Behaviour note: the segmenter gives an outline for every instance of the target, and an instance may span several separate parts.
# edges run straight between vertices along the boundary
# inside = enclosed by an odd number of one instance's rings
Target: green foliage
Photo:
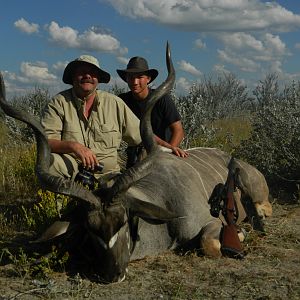
[[[29,197],[37,191],[38,185],[34,170],[35,166],[35,146],[27,144],[25,145],[14,145],[16,144],[11,145],[4,137],[3,142],[4,143],[0,143],[0,151],[1,155],[0,164],[0,199],[2,198],[7,200],[20,197],[25,198]]]
[[[38,201],[31,208],[27,208],[23,206],[21,208],[21,218],[28,229],[32,229],[37,231],[41,231],[45,228],[51,224],[56,220],[60,218],[61,214],[66,208],[69,202],[69,197],[59,194],[55,194],[49,191],[44,191],[40,189],[37,194]]]
[[[181,115],[186,136],[183,143],[183,147],[186,148],[193,146],[203,146],[211,143],[216,137],[218,129],[213,126],[212,122],[222,119],[231,118],[243,115],[249,115],[249,110],[251,107],[252,100],[248,95],[247,90],[245,85],[231,74],[225,74],[214,81],[210,78],[194,84],[190,90],[188,96],[180,97],[173,96],[176,105]]]
[[[2,121],[0,117],[0,149],[2,149],[2,147],[7,141],[8,133],[8,129],[6,125],[4,124],[3,119]]]
[[[35,166],[36,152],[35,145],[29,145],[26,147],[24,147],[24,151],[19,153],[18,162],[18,164],[16,164],[15,172],[14,173],[15,177],[29,179],[31,183],[34,182],[35,174]]]
[[[34,91],[27,94],[25,96],[15,97],[11,100],[11,104],[17,108],[28,112],[39,119],[41,118],[44,108],[51,98],[47,89],[36,88]],[[33,132],[30,127],[23,123],[17,120],[6,116],[5,121],[10,130],[12,134],[10,140],[13,144],[16,140],[18,144],[19,141],[31,143],[34,141],[34,137]]]
[[[210,128],[211,131],[213,131],[213,134],[206,134],[200,135],[197,141],[197,144],[206,147],[215,147],[227,152],[231,153],[239,146],[241,142],[248,139],[250,134],[251,128],[250,119],[246,117],[233,117],[231,118],[220,119],[206,124],[205,128]]]
[[[4,116],[0,121],[0,152],[1,156],[0,165],[0,197],[8,199],[22,196],[22,198],[31,196],[37,189],[37,182],[34,171],[35,165],[35,146],[33,145],[34,139],[32,130],[25,124],[7,116]],[[20,97],[16,97],[11,100],[12,104],[19,109],[27,111],[39,118],[40,118],[44,107],[50,98],[47,90],[36,88],[35,91],[24,96]]]
[[[252,125],[252,133],[250,138],[242,143],[236,151],[236,154],[247,159],[247,161],[257,166],[263,172],[270,182],[275,183],[280,181],[284,178],[290,180],[300,180],[300,87],[300,83],[293,82],[290,86],[285,86],[281,92],[278,86],[276,75],[268,75],[264,81],[261,81],[254,92],[258,103],[256,110],[251,119]]]
[[[2,253],[0,255],[0,264],[2,259],[8,260],[13,264],[16,275],[22,277],[47,277],[54,271],[64,271],[64,267],[69,258],[69,254],[61,251],[58,247],[53,246],[50,252],[45,255],[42,255],[38,252],[33,252],[29,249],[23,248],[19,248],[18,251],[12,251],[7,248],[2,249]],[[18,211],[18,215],[15,219],[16,224],[13,226],[19,228],[19,230],[33,230],[38,233],[42,232],[51,224],[56,220],[60,218],[60,216],[67,208],[69,201],[69,197],[61,195],[58,195],[48,191],[44,191],[40,189],[37,194],[38,201],[29,207],[21,205]],[[0,216],[0,227],[5,230],[5,226],[11,226],[10,225],[2,214]]]
[[[113,94],[118,96],[119,95],[122,93],[124,93],[128,90],[126,88],[118,86],[119,85],[115,84],[111,86],[108,91],[109,92]]]
[[[26,277],[35,277],[44,278],[49,276],[54,271],[64,271],[65,266],[69,258],[69,253],[61,253],[54,245],[49,253],[47,255],[41,256],[37,253],[33,253],[29,254],[25,252],[23,248],[19,248],[18,253],[13,253],[7,248],[2,249],[0,260],[0,264],[3,258],[6,258],[13,264],[15,273],[17,276],[25,278]]]

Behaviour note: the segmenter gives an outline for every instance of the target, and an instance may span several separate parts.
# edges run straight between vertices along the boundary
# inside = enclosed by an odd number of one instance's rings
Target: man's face
[[[140,94],[144,92],[144,93],[148,91],[148,83],[149,83],[151,79],[152,78],[144,74],[127,74],[126,79],[128,85],[130,89],[133,94]]]
[[[85,63],[81,63],[77,65],[78,66],[74,69],[73,80],[73,85],[76,91],[79,95],[77,96],[85,96],[90,94],[94,91],[95,91],[99,82],[98,79],[98,75],[97,68],[89,64]]]

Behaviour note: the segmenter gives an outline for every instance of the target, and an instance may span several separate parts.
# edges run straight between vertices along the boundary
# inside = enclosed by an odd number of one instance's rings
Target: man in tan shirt
[[[63,82],[67,84],[71,84],[73,87],[58,94],[50,101],[45,110],[42,121],[53,156],[53,162],[50,168],[50,172],[55,175],[62,176],[66,178],[74,179],[78,171],[78,165],[82,163],[85,168],[93,170],[100,164],[104,164],[102,175],[118,173],[120,170],[117,159],[117,151],[120,145],[122,139],[132,146],[140,144],[141,140],[139,130],[139,120],[125,104],[121,99],[110,93],[96,89],[99,83],[108,83],[110,79],[110,74],[101,69],[98,61],[95,57],[87,55],[82,55],[67,65],[64,71],[63,78]]]

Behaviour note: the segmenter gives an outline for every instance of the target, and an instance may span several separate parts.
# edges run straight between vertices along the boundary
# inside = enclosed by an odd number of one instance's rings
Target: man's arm
[[[157,136],[155,134],[155,139],[158,145],[171,149],[174,154],[181,157],[186,157],[188,156],[187,152],[178,147],[183,139],[184,137],[184,132],[181,121],[176,121],[169,126],[171,133],[171,138],[169,143],[163,140]]]
[[[48,139],[49,147],[50,145],[51,152],[63,154],[71,153],[75,154],[75,157],[81,161],[82,161],[84,167],[90,168],[94,170],[95,166],[99,164],[96,156],[92,150],[77,142],[73,141],[64,141],[53,139]]]
[[[184,132],[181,121],[180,120],[175,122],[171,124],[170,124],[169,128],[171,132],[171,137],[170,142],[169,142],[171,146],[178,147],[179,146],[184,137]]]
[[[58,95],[51,99],[51,100],[46,107],[43,113],[43,116],[41,121],[48,139],[48,142],[52,153],[66,154],[70,153],[74,154],[77,159],[81,161],[85,167],[89,167],[93,169],[98,163],[95,155],[90,149],[79,143],[74,141],[69,141],[61,140],[64,116],[65,116],[65,109],[63,105],[66,96]]]

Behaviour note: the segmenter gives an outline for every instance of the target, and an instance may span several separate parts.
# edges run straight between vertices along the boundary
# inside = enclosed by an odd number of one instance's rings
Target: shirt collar
[[[78,110],[85,106],[85,100],[83,100],[76,95],[75,92],[74,88],[72,88],[72,98],[75,105]],[[97,88],[95,92],[96,93],[94,101],[94,105],[98,103],[98,97]]]

